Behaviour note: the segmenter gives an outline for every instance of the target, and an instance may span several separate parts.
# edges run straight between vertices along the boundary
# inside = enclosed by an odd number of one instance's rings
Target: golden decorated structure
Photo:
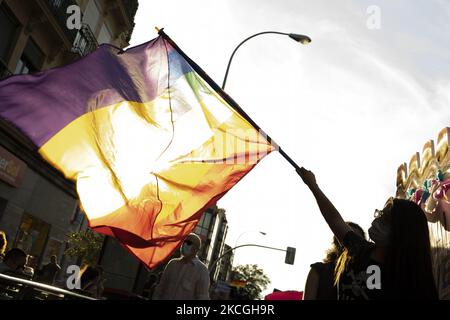
[[[424,211],[429,222],[430,237],[433,254],[434,273],[438,286],[439,294],[441,299],[450,299],[450,128],[446,127],[439,132],[436,146],[433,140],[426,142],[421,153],[417,152],[410,159],[409,164],[405,163],[398,168],[396,185],[397,187],[396,196],[400,198],[409,199],[420,205]]]

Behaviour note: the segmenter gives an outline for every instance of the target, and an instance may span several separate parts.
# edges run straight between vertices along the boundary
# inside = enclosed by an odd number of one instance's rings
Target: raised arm
[[[319,187],[316,182],[314,174],[310,171],[302,167],[296,171],[300,176],[305,184],[309,187],[318,204],[320,210],[323,216],[328,224],[330,228],[341,244],[343,243],[343,238],[351,229],[345,222],[338,211],[331,202],[325,195]]]

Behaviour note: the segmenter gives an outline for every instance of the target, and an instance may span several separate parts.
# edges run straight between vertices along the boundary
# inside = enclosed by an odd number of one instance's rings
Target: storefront
[[[42,256],[50,230],[50,225],[42,220],[35,217],[27,213],[24,213],[18,230],[14,242],[13,247],[21,249],[29,255],[29,266],[35,268],[38,264]]]
[[[0,144],[0,229],[6,232],[8,243],[8,249],[15,247],[20,248],[29,255],[28,265],[34,268],[39,268],[50,260],[51,255],[56,255],[60,262],[64,252],[67,233],[79,230],[85,222],[79,212],[76,199],[46,176],[34,169],[43,165],[38,162],[25,162]]]

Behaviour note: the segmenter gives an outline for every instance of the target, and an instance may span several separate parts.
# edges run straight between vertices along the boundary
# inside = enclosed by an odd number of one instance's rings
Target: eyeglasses
[[[383,210],[375,209],[374,214],[374,218],[381,218],[379,217],[383,216],[384,212]]]
[[[390,197],[387,201],[383,209],[382,210],[376,209],[374,213],[374,217],[376,218],[380,218],[381,217],[391,210],[394,202],[394,198],[392,197]]]

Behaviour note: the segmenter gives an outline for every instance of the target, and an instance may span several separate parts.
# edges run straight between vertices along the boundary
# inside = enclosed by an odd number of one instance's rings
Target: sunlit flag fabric
[[[216,202],[274,148],[264,136],[254,128],[240,108],[190,59],[186,56],[168,36],[161,32],[159,37],[147,43],[124,51],[109,45],[102,45],[92,54],[69,65],[32,75],[12,76],[0,82],[0,116],[10,122],[32,141],[43,158],[75,182],[80,201],[92,228],[98,232],[115,237],[131,252],[151,268],[167,259],[196,225],[205,209]]]

